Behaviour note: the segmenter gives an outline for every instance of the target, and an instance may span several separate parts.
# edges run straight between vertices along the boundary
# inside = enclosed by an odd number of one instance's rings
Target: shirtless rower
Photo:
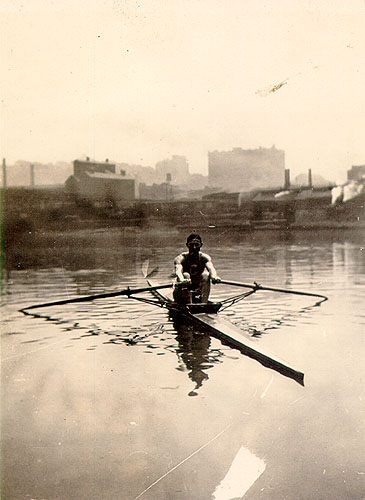
[[[188,248],[188,252],[183,252],[174,259],[174,269],[176,280],[174,291],[174,301],[182,303],[200,302],[204,303],[208,302],[210,290],[210,280],[213,284],[218,283],[222,280],[218,277],[210,256],[200,251],[203,244],[200,235],[193,233],[188,236],[186,244]]]

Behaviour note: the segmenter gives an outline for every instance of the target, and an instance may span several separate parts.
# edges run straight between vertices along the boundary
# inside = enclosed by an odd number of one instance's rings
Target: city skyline
[[[10,166],[5,159],[6,181],[7,187],[45,186],[58,185],[64,184],[67,178],[73,173],[75,161],[88,161],[92,164],[108,164],[116,166],[116,173],[120,173],[148,185],[165,183],[168,171],[170,175],[170,183],[178,185],[196,184],[197,189],[210,186],[218,187],[229,192],[236,191],[249,191],[256,188],[265,188],[265,182],[259,181],[260,176],[268,175],[267,166],[263,165],[262,173],[260,165],[255,165],[255,154],[260,153],[270,156],[272,149],[260,148],[256,150],[243,150],[238,147],[229,152],[221,152],[215,151],[208,155],[222,157],[221,169],[225,170],[226,160],[223,158],[243,154],[243,159],[248,152],[249,157],[253,154],[252,165],[245,160],[241,166],[244,189],[240,188],[237,180],[230,186],[226,178],[218,173],[212,175],[210,165],[207,175],[192,172],[185,156],[173,156],[158,162],[153,166],[147,166],[116,161],[112,159],[99,160],[89,157],[79,158],[71,162],[59,161],[51,163],[32,162],[20,159]],[[286,176],[288,172],[289,181],[293,186],[304,185],[308,183],[309,170],[313,179],[313,184],[317,186],[334,185],[334,180],[325,178],[310,169],[297,175],[293,176],[290,170],[285,168],[285,163],[278,169],[273,166],[273,174],[277,182],[271,182],[271,186],[277,188],[283,187],[286,182]],[[227,164],[227,174],[229,179],[234,175],[232,170],[238,169],[233,160],[232,164]],[[3,186],[4,164],[0,178],[0,187]],[[184,175],[178,172],[181,162],[184,166]],[[347,169],[345,183],[348,182],[348,174],[351,169]],[[285,152],[276,150],[285,156]],[[257,174],[251,174],[257,168]],[[222,182],[217,182],[220,175]],[[361,168],[352,166],[352,168]]]

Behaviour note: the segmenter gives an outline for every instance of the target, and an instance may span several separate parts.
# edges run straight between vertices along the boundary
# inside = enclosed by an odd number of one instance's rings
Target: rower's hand
[[[212,278],[212,283],[215,284],[219,283],[221,282],[221,278],[217,276],[218,277]]]
[[[177,281],[176,284],[177,286],[190,285],[191,283],[191,279],[183,279],[185,280]]]

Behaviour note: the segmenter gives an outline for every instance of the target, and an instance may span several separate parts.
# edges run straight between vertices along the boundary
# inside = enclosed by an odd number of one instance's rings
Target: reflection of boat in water
[[[239,350],[242,353],[258,361],[264,366],[273,369],[282,374],[293,379],[300,384],[304,386],[304,374],[291,367],[285,362],[263,348],[258,339],[253,339],[247,334],[217,314],[225,301],[217,303],[216,302],[185,304],[178,304],[158,290],[158,285],[149,280],[148,283],[151,287],[151,292],[158,301],[161,307],[166,307],[169,311],[172,317],[178,333],[178,340],[183,350],[185,349],[184,357],[188,358],[189,350],[186,349],[187,345],[197,342],[197,339],[186,334],[188,331],[185,326],[185,333],[179,333],[179,329],[181,325],[192,325],[197,328],[201,332],[207,332],[211,336],[218,338],[222,343]],[[197,368],[198,363],[195,363],[194,369],[196,374],[200,373],[200,385],[207,376],[203,371],[204,377],[201,373],[201,368]],[[205,343],[207,351],[211,341]],[[189,365],[185,363],[184,358],[182,358],[184,362],[189,370]],[[188,361],[191,365],[192,356]],[[195,372],[191,369],[191,376]],[[190,376],[191,380],[197,381]],[[226,300],[233,300],[234,303],[235,298]],[[202,352],[198,355],[202,356]]]

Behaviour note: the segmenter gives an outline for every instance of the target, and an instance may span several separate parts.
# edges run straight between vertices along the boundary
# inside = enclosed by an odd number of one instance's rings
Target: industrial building
[[[74,171],[73,175],[68,178],[65,185],[67,192],[92,200],[111,200],[115,201],[124,200],[131,200],[135,199],[135,180],[125,176],[125,172],[116,173],[116,165],[111,163],[107,160],[104,162],[93,162],[88,159],[86,161],[74,160],[73,165]]]
[[[352,168],[351,169],[347,171],[347,177],[349,181],[353,181],[364,182],[365,180],[365,165],[359,165],[357,166],[352,166]]]
[[[248,191],[253,189],[266,188],[275,188],[281,186],[284,177],[285,165],[285,152],[274,147],[270,148],[262,148],[246,150],[239,148],[235,148],[231,151],[224,152],[216,151],[208,153],[208,159],[209,185],[212,187],[219,187],[228,191]]]
[[[167,181],[173,184],[185,184],[189,176],[189,166],[185,156],[173,155],[171,159],[167,159],[157,162],[155,167],[156,171],[156,176],[157,182],[162,183]]]

